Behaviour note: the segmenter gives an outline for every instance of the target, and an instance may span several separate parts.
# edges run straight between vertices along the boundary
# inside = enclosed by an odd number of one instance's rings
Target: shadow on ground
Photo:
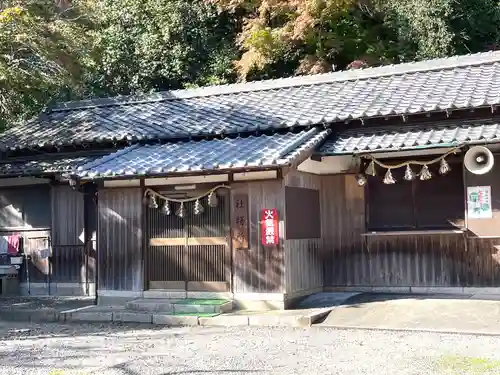
[[[238,370],[232,369],[220,369],[215,371],[213,370],[208,370],[195,369],[191,370],[166,372],[159,375],[186,375],[209,374],[219,373],[244,374],[261,373],[264,372],[260,369],[247,370],[243,369]],[[129,368],[125,365],[121,364],[120,365],[111,367],[114,369],[118,369],[125,375],[144,375],[134,370]]]
[[[429,300],[468,300],[473,295],[461,295],[439,294],[415,294],[393,293],[360,293],[350,297],[341,303],[340,306],[351,308],[359,308],[366,304],[388,301],[405,300],[416,300],[420,301]]]
[[[52,309],[57,311],[61,311],[75,309],[96,304],[95,298],[83,297],[68,298],[62,297],[0,297],[0,309],[12,309],[21,310]]]
[[[377,293],[361,293],[350,296],[334,307],[330,313],[317,323],[320,326],[343,328],[378,329],[409,330],[418,330],[461,333],[492,334],[500,334],[500,302],[495,298],[476,299],[472,295],[416,294]]]

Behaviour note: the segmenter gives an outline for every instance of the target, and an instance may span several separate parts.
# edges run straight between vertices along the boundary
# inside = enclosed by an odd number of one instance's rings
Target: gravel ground
[[[309,329],[236,327],[232,328],[205,328],[201,327],[183,328],[156,328],[152,326],[128,325],[73,325],[0,322],[0,374],[87,375],[96,374],[146,375],[189,374],[194,375],[229,374],[327,374],[414,375],[433,374],[473,374],[477,372],[466,372],[463,366],[454,372],[447,369],[451,358],[474,357],[479,364],[488,363],[488,372],[477,373],[500,374],[500,351],[500,337],[450,335],[446,334],[342,330],[327,329],[314,327]]]
[[[61,297],[53,298],[48,297],[44,298],[40,297],[36,298],[30,297],[7,297],[9,298],[2,297],[0,300],[0,309],[3,310],[10,309],[21,310],[31,310],[52,309],[56,311],[61,311],[79,308],[86,306],[93,305],[95,301],[91,298],[87,297],[63,298]]]

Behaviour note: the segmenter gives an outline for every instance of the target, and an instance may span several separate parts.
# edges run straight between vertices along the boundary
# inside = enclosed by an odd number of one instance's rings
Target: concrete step
[[[233,309],[233,302],[228,300],[204,299],[152,299],[149,298],[145,299],[139,299],[126,303],[125,308],[128,310],[140,312],[159,313],[188,314],[198,313],[217,314],[231,312]]]
[[[229,300],[215,299],[182,299],[184,300],[179,300],[174,303],[174,312],[178,314],[187,313],[213,313],[218,314],[231,312],[233,309],[233,302]]]
[[[161,299],[138,299],[126,303],[125,308],[132,311],[154,313],[174,313],[174,305],[173,303],[177,300]]]

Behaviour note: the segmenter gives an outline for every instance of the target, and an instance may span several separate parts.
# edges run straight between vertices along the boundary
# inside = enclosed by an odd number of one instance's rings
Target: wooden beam
[[[150,241],[150,246],[182,246],[186,245],[186,238],[184,237],[180,237],[176,238],[151,238]]]
[[[189,281],[187,284],[187,289],[188,291],[211,292],[225,292],[229,291],[229,283],[227,282],[216,282],[196,281]]]
[[[226,245],[228,240],[224,237],[199,237],[187,238],[183,237],[171,238],[160,238],[150,238],[150,246],[183,246],[187,244],[188,246],[219,245]]]
[[[228,240],[224,237],[198,237],[196,238],[188,238],[188,246],[211,245],[226,245]]]
[[[149,289],[153,289],[174,290],[185,290],[186,288],[186,283],[183,281],[149,281]]]

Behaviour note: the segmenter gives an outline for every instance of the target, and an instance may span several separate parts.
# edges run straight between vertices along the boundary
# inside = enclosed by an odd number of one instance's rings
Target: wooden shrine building
[[[27,256],[18,268],[24,294],[96,295],[100,304],[146,297],[222,296],[250,308],[285,308],[296,299],[315,292],[333,290],[376,290],[413,292],[500,293],[500,113],[500,51],[318,75],[166,92],[148,96],[103,99],[66,103],[46,109],[39,117],[0,134],[0,236],[20,236],[19,252]],[[5,268],[13,255],[8,251],[0,255]]]

